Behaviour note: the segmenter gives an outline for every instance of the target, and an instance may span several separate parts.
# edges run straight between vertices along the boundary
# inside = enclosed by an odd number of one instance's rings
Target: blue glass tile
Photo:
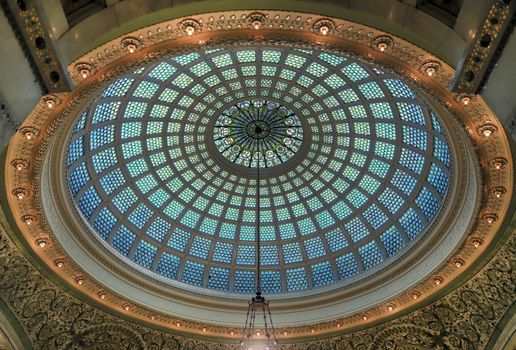
[[[339,276],[339,279],[344,280],[350,278],[359,274],[360,269],[355,257],[352,253],[348,253],[338,257],[335,260]]]
[[[186,231],[179,228],[175,228],[167,243],[168,246],[172,248],[181,252],[184,252],[185,249],[191,236],[189,232]]]
[[[213,255],[213,261],[231,264],[233,252],[233,245],[228,243],[220,242],[216,242]]]
[[[99,206],[101,202],[101,198],[97,193],[94,187],[91,187],[87,190],[86,190],[78,200],[78,206],[81,211],[86,218],[89,219],[93,213],[95,209]]]
[[[261,264],[264,265],[279,265],[278,251],[278,247],[276,246],[264,246],[262,245],[260,249],[261,255]]]
[[[399,220],[399,222],[406,233],[410,240],[414,240],[424,229],[425,225],[419,216],[413,208],[409,208],[403,216]]]
[[[147,235],[155,239],[160,242],[164,239],[165,235],[171,230],[171,224],[159,217],[156,217],[152,222],[148,228],[147,233]]]
[[[180,258],[174,255],[165,252],[161,257],[157,265],[156,270],[157,273],[167,277],[175,279],[177,275],[177,271],[179,267],[180,262]]]
[[[93,223],[93,226],[96,231],[102,238],[106,240],[117,222],[117,218],[113,214],[108,208],[104,207],[97,214]]]
[[[422,211],[429,222],[434,218],[438,211],[440,207],[439,203],[433,194],[428,188],[424,187],[421,191],[416,199],[416,203]]]
[[[321,238],[319,237],[314,237],[314,238],[306,240],[304,242],[306,253],[309,259],[314,259],[325,255],[326,254],[325,250],[324,245]]]
[[[211,240],[199,236],[195,236],[192,245],[190,249],[190,255],[198,257],[203,259],[207,259],[211,244]]]
[[[211,289],[220,290],[224,291],[228,290],[229,280],[229,269],[220,268],[216,267],[211,267],[209,274],[207,287]]]
[[[382,263],[384,259],[375,241],[371,241],[358,249],[364,266],[364,269],[367,270]]]
[[[285,265],[286,264],[288,264],[302,261],[302,257],[301,250],[300,246],[298,242],[292,242],[294,243],[289,243],[283,244],[282,249],[282,253]]]
[[[184,269],[182,273],[182,282],[184,282],[196,286],[202,286],[203,282],[203,278],[205,266],[203,264],[187,260],[185,264]]]
[[[325,234],[326,240],[331,251],[335,252],[344,248],[348,246],[348,244],[344,234],[340,229],[335,229],[331,231],[330,231]]]
[[[133,256],[132,260],[141,266],[149,269],[151,267],[152,263],[157,251],[157,247],[156,247],[149,243],[145,241],[140,241]]]
[[[308,288],[308,283],[305,268],[303,267],[299,267],[301,268],[289,269],[286,270],[287,288],[288,291],[296,291],[303,290]]]
[[[249,293],[255,291],[255,275],[254,271],[236,270],[234,280],[234,288],[233,288],[235,292],[245,293]]]
[[[143,204],[141,204],[137,207],[136,207],[134,211],[132,211],[128,218],[130,222],[140,229],[144,228],[143,227],[151,217],[153,213],[148,207]]]
[[[314,287],[318,287],[332,283],[334,280],[330,263],[326,261],[311,266],[312,275],[313,279]]]
[[[127,256],[132,245],[136,237],[137,236],[126,227],[122,225],[117,231],[114,235],[112,241],[112,246],[123,255]]]
[[[278,271],[262,271],[261,274],[261,288],[263,292],[268,293],[278,293],[282,291],[281,279],[280,272]]]
[[[238,246],[236,263],[239,265],[253,265],[256,263],[255,252],[255,246],[241,245],[239,246]]]
[[[384,246],[387,253],[389,257],[395,255],[399,251],[405,247],[406,243],[402,236],[395,227],[391,227],[380,235],[380,239]]]

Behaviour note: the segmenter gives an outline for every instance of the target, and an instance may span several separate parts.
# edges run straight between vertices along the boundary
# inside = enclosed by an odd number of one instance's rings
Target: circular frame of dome
[[[6,185],[8,194],[16,188],[35,188],[35,195],[22,201],[8,197],[8,202],[22,234],[29,243],[43,236],[51,243],[42,248],[33,247],[34,252],[57,274],[77,289],[76,276],[87,276],[80,288],[95,297],[102,291],[102,303],[117,309],[128,301],[134,306],[128,314],[138,319],[148,314],[148,310],[159,310],[160,316],[153,323],[167,328],[178,316],[185,332],[197,334],[201,320],[211,323],[204,334],[231,339],[224,328],[236,325],[247,304],[243,301],[225,301],[192,288],[193,295],[185,295],[184,291],[151,280],[140,271],[128,271],[126,262],[113,261],[111,252],[98,248],[83,222],[73,215],[74,210],[66,200],[66,184],[56,181],[63,170],[61,161],[65,151],[63,130],[71,128],[74,118],[87,103],[115,78],[110,73],[115,67],[118,75],[161,55],[170,56],[179,45],[169,45],[173,42],[190,46],[188,51],[224,35],[224,40],[215,45],[230,46],[232,33],[237,36],[239,45],[254,39],[255,33],[222,29],[188,37],[164,36],[161,42],[150,45],[129,58],[121,52],[96,62],[97,49],[70,66],[75,83],[84,80],[74,74],[74,66],[84,61],[95,62],[93,72],[70,94],[58,94],[63,103],[50,111],[42,100],[24,124],[42,131],[30,140],[17,135],[9,147],[6,164]],[[359,283],[350,283],[343,289],[321,290],[311,297],[310,305],[294,295],[288,300],[274,300],[275,322],[286,327],[301,323],[319,323],[316,327],[326,333],[333,333],[333,319],[346,318],[345,329],[393,315],[383,309],[386,301],[397,306],[395,312],[400,312],[427,298],[457,278],[465,270],[454,268],[448,257],[460,255],[466,268],[475,261],[493,239],[507,211],[510,195],[499,197],[487,196],[483,200],[479,193],[479,175],[474,151],[460,125],[464,124],[467,130],[475,130],[488,119],[503,131],[498,120],[478,97],[466,106],[460,106],[447,91],[453,71],[444,62],[442,72],[429,78],[419,74],[416,68],[425,59],[439,60],[409,43],[397,38],[387,54],[374,51],[358,34],[356,43],[342,40],[351,38],[347,32],[343,38],[337,30],[324,38],[308,32],[298,33],[274,28],[260,33],[261,38],[270,38],[274,44],[314,47],[337,52],[342,49],[405,75],[406,80],[414,79],[411,84],[426,92],[439,114],[450,117],[444,119],[456,161],[454,178],[464,180],[450,186],[449,201],[443,209],[448,214],[433,224],[430,245],[425,239],[389,269],[390,278],[375,273]],[[512,166],[495,168],[489,166],[492,159],[503,158],[504,164],[511,163],[511,154],[505,134],[499,131],[488,140],[493,147],[487,147],[484,139],[471,135],[482,164],[488,164],[483,171],[497,176],[485,176],[487,188],[501,187],[511,194],[513,179]],[[355,26],[350,31],[372,33],[372,37],[386,34],[370,28],[333,18],[337,28]],[[492,208],[498,219],[490,224],[475,219],[482,216],[479,206]],[[486,243],[479,247],[463,243],[468,233],[474,231]],[[289,339],[310,335],[301,328],[291,327],[286,332]],[[417,302],[403,291],[415,286],[423,291]],[[29,160],[28,166],[20,170],[10,165],[16,160]],[[304,23],[314,15],[289,13],[292,18],[300,18],[299,23]],[[246,11],[233,11],[214,15],[242,17]],[[64,256],[67,263],[57,271],[53,261]],[[407,56],[400,46],[419,52],[406,62]],[[136,37],[145,33],[165,24],[160,24],[131,34]],[[109,51],[113,43],[106,43],[97,52]],[[30,226],[20,220],[28,215],[33,219]],[[353,317],[367,311],[367,321]],[[436,285],[433,278],[437,273],[441,283]],[[206,14],[203,23],[209,23],[210,14]],[[84,234],[70,236],[70,231]]]
[[[259,47],[232,47],[194,52],[176,56],[121,77],[105,89],[85,110],[72,128],[66,159],[66,175],[70,198],[91,230],[117,254],[164,278],[222,293],[250,293],[254,290],[255,238],[257,223],[255,181],[257,160],[267,169],[266,150],[257,151],[262,146],[278,147],[273,143],[255,144],[253,140],[267,140],[270,117],[293,124],[301,116],[311,136],[294,164],[262,171],[260,200],[261,218],[263,292],[285,298],[290,294],[355,281],[391,262],[417,243],[434,221],[447,196],[452,160],[445,131],[436,114],[404,83],[395,76],[350,57],[321,51],[263,45]],[[220,164],[214,156],[233,145],[237,136],[246,136],[247,159],[254,158],[242,167],[237,164]],[[264,106],[265,102],[245,100],[257,94],[287,102],[295,112],[268,101],[273,107]],[[230,131],[231,115],[239,118],[242,112],[246,114],[237,134]],[[221,135],[208,132],[218,126],[231,136],[229,144],[220,140]],[[293,156],[299,146],[292,141],[288,146]],[[226,103],[242,100],[233,107],[226,108]],[[262,78],[253,76],[261,67],[263,72]],[[219,82],[211,89],[204,88],[213,81]],[[218,69],[218,65],[238,68]]]

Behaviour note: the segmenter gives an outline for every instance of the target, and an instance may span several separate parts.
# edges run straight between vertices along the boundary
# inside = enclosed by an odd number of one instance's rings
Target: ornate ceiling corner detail
[[[386,35],[382,35],[377,37],[376,37],[372,40],[371,45],[372,46],[374,50],[378,51],[383,52],[387,51],[393,47],[394,43],[392,37]]]
[[[94,66],[88,63],[82,62],[76,64],[74,68],[75,74],[83,79],[87,79],[87,78],[95,73],[94,68]]]
[[[248,25],[252,28],[256,30],[261,29],[264,27],[267,21],[267,17],[264,13],[255,12],[248,15],[247,14],[247,19]]]
[[[512,1],[493,1],[488,13],[481,28],[476,34],[471,44],[466,57],[462,64],[458,69],[456,79],[452,86],[452,91],[457,92],[473,94],[479,93],[485,84],[486,76],[498,58],[508,37],[513,30],[514,22],[513,16],[516,11],[516,4]]]
[[[429,77],[432,77],[437,74],[441,72],[442,72],[443,68],[441,64],[437,61],[428,61],[423,64],[420,68],[421,72]]]
[[[313,26],[313,30],[317,33],[319,33],[322,35],[327,35],[332,34],[335,29],[335,24],[332,20],[324,18],[325,19],[320,19],[315,22]]]
[[[126,49],[129,53],[133,53],[135,52],[142,47],[142,43],[138,38],[134,37],[126,37],[121,40],[121,46]]]
[[[54,49],[52,39],[40,18],[40,12],[37,7],[35,1],[29,0],[10,0],[8,1],[2,1],[0,6],[4,10],[12,28],[17,36],[22,36],[24,40],[19,40],[20,46],[22,47],[37,80],[44,92],[62,92],[70,90],[67,81],[65,72],[59,58]]]
[[[342,31],[338,29],[333,33],[335,38],[344,38],[348,35],[355,40],[357,44],[371,45],[371,38],[374,37],[377,39],[381,37],[390,39],[389,44],[384,48],[389,50],[389,54],[396,58],[402,57],[407,58],[406,64],[414,67],[415,75],[420,76],[419,72],[428,75],[428,72],[424,71],[417,72],[417,67],[422,67],[423,63],[428,61],[428,55],[419,53],[414,47],[407,44],[394,45],[393,39],[388,36],[376,36],[376,31],[372,29],[368,30],[363,30],[359,25],[355,25],[354,29]],[[13,160],[8,163],[13,165],[8,170],[12,181],[6,190],[11,191],[21,186],[25,186],[25,184],[19,181],[20,177],[16,173],[15,169],[22,170],[28,167],[28,162],[20,163],[22,159],[30,159],[39,164],[39,157],[44,154],[44,150],[47,145],[41,143],[36,147],[31,145],[34,141],[29,143],[22,139],[19,144],[14,145],[12,153],[10,153],[8,160]],[[87,278],[87,283],[83,286],[88,288],[89,293],[91,290],[93,296],[102,300],[97,300],[110,308],[110,303],[116,304],[117,312],[127,313],[130,317],[139,318],[142,314],[145,322],[149,322],[150,316],[152,311],[139,306],[135,303],[130,305],[130,310],[125,310],[123,300],[110,291],[104,290],[105,286],[101,286],[95,283],[94,276],[88,276],[85,274],[80,274]],[[82,58],[78,64],[87,65],[88,71],[88,77],[98,70],[101,71],[107,63],[113,63],[114,59],[122,57],[130,53],[129,49],[125,46],[125,50],[117,49],[112,49],[114,43],[120,46],[120,38],[106,45],[100,48]],[[149,45],[150,41],[149,36],[139,36],[143,34],[136,34],[131,37],[137,38],[145,48],[145,54],[149,49],[149,55],[142,60],[132,61],[130,64],[113,69],[114,72],[112,76],[106,78],[107,81],[128,70],[148,64],[159,57],[166,57],[181,49],[175,47],[166,49],[156,53],[154,57]],[[296,17],[293,13],[291,18],[288,14],[283,14],[277,18],[271,15],[268,20],[276,29],[281,25],[286,29],[291,27],[297,29],[302,27],[306,28],[306,34],[314,36],[312,31],[313,27],[312,23],[314,19],[304,14],[300,14]],[[507,153],[503,143],[504,134],[502,129],[496,123],[495,118],[495,125],[498,129],[498,132],[494,133],[491,138],[495,140],[492,144],[503,144],[495,150],[487,146],[485,142],[480,143],[481,155],[483,164],[489,164],[490,160],[497,155],[501,155],[505,163],[499,167],[503,168],[510,158],[510,154]],[[432,288],[435,290],[432,293],[440,290],[442,286],[452,281],[456,277],[455,272],[450,272],[447,270],[441,270],[434,272],[443,277],[428,278],[425,286],[421,287],[426,298],[427,293],[426,291]],[[334,320],[331,321],[331,326],[324,325],[313,327],[317,330],[330,329],[331,333],[335,331],[335,327],[344,329],[351,327],[357,324],[357,320],[363,324],[358,320],[363,311],[349,317],[344,318],[338,327]],[[248,17],[242,17],[237,14],[233,15],[226,14],[224,20],[215,20],[212,22],[224,28],[231,23],[232,28],[236,28],[240,23],[244,26],[250,25],[248,21]],[[45,108],[46,114],[39,118],[39,113],[35,113],[31,118],[41,124],[34,124],[37,126],[43,125],[49,120],[53,118],[66,118],[66,114],[59,116],[55,116],[59,113],[60,107],[51,117],[47,110],[48,105],[44,102],[41,106]],[[434,79],[424,79],[434,84],[442,84],[445,88],[449,82],[450,67],[442,63],[442,73]],[[512,173],[507,171],[503,171],[496,183],[487,181],[486,188],[490,188],[494,186],[502,186],[506,187],[508,192],[512,194],[512,189],[507,183]],[[62,251],[58,250],[58,243],[57,241],[46,248],[44,252],[48,257],[54,269],[54,262],[56,258],[62,259],[63,255]],[[164,42],[172,38],[172,35],[177,35],[178,30],[175,30],[176,34],[173,34],[174,31],[169,32],[163,31],[157,31],[154,27],[152,30],[154,43]],[[478,249],[479,252],[485,248],[493,237],[496,229],[494,224],[490,228],[482,228],[484,233],[479,236],[486,240],[482,248]],[[161,316],[152,321],[161,322],[159,326],[167,327],[174,328],[174,320],[173,316]],[[397,311],[402,309],[409,305],[413,305],[415,301],[411,300],[409,304],[405,300],[411,296],[404,291],[403,298],[396,299]],[[75,97],[68,99],[63,99],[63,105],[68,106],[84,102],[86,93],[81,89],[82,97]],[[192,323],[188,321],[180,321],[181,323],[177,328],[182,328],[187,331],[192,328],[202,331],[202,325]],[[466,117],[476,120],[478,113],[474,108],[480,98],[476,98],[470,105],[466,112],[470,114]],[[373,319],[384,317],[387,313],[385,309],[381,311],[384,315],[376,313],[376,309],[367,310],[366,319],[369,317]],[[41,130],[44,130],[46,135],[52,135],[57,129],[58,122],[54,120],[49,126],[55,130],[48,131],[48,129],[41,127]],[[292,338],[307,335],[303,333],[306,329],[302,331],[298,329],[293,328],[286,334],[293,334]],[[80,272],[83,273],[78,269],[72,268],[73,262],[66,259],[66,266],[63,270],[72,269],[76,275]],[[81,76],[82,70],[73,70],[79,65],[71,65],[71,69],[77,78]],[[220,328],[214,327],[212,332],[228,334],[228,330],[224,328]],[[320,349],[317,345],[326,346],[329,342],[311,343],[312,349]],[[97,54],[103,51],[109,47],[109,54],[103,54],[100,58]],[[503,210],[495,210],[501,216],[498,222],[502,222]],[[218,45],[208,45],[208,47],[218,47],[226,42],[220,41]],[[22,211],[16,213],[16,218],[20,217],[20,213],[33,212],[31,211]],[[469,267],[468,255],[463,255],[465,260]],[[475,134],[476,127],[472,126],[472,134]],[[335,21],[337,28],[339,28],[341,22]],[[450,99],[455,109],[456,105],[451,97]],[[505,196],[501,202],[505,203],[505,200],[510,196]],[[381,51],[378,46],[372,46],[376,50]],[[34,166],[34,172],[37,174],[39,170]],[[38,217],[44,220],[44,216],[40,216],[38,209]],[[311,46],[306,44],[306,48],[314,48]],[[370,333],[363,337],[371,337]],[[206,329],[211,331],[211,325]],[[336,344],[336,340],[331,342],[331,344]],[[371,49],[365,47],[370,53]],[[81,62],[93,62],[91,64]],[[477,121],[474,125],[480,125]],[[208,34],[206,30],[203,35]],[[207,25],[206,20],[203,24]],[[11,198],[13,201],[17,198]],[[32,243],[34,238],[30,239]],[[73,276],[70,280],[73,282]],[[478,139],[478,135],[474,136]],[[491,163],[495,168],[495,164]],[[350,341],[348,337],[346,341]],[[375,34],[368,35],[374,32]],[[91,58],[96,58],[92,61]],[[419,82],[414,83],[419,85]],[[472,249],[470,245],[468,248]],[[172,28],[176,28],[174,25]],[[38,250],[40,253],[42,250]],[[150,28],[148,31],[151,32]]]
[[[67,349],[82,349],[86,347],[90,347],[108,349],[121,349],[122,345],[126,349],[143,350],[148,348],[147,345],[139,334],[129,327],[118,324],[101,324],[82,329],[62,348]]]
[[[201,24],[196,20],[194,19],[185,19],[178,24],[179,27],[186,35],[191,36],[191,35],[200,33],[202,28]]]

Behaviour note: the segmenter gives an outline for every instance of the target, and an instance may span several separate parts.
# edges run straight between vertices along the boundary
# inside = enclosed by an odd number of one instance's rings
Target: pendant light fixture
[[[244,330],[241,340],[241,350],[272,350],[277,343],[271,314],[268,301],[262,296],[260,268],[261,262],[261,253],[260,248],[261,244],[260,231],[260,162],[263,156],[258,150],[254,155],[256,162],[257,175],[256,198],[256,203],[257,207],[256,214],[256,247],[257,251],[256,270],[257,275],[255,288],[256,294],[249,303]],[[264,131],[261,127],[258,119],[252,127],[254,127],[254,137],[258,147],[255,149],[260,149],[261,136]]]

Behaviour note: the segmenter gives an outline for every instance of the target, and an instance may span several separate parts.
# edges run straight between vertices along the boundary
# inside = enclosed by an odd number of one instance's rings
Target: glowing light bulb
[[[194,34],[195,30],[196,29],[192,26],[187,26],[185,29],[185,30],[187,34],[188,35],[190,36]]]
[[[252,22],[252,27],[257,30],[261,28],[262,23],[260,21],[256,20]]]
[[[41,248],[45,248],[47,243],[46,242],[45,240],[41,239],[36,242],[39,247]]]
[[[378,45],[378,49],[382,52],[384,52],[387,48],[387,44],[385,43],[379,43]]]
[[[470,98],[468,97],[463,97],[461,100],[464,105],[468,105],[470,101]]]
[[[329,31],[329,28],[326,26],[321,26],[319,30],[322,35],[327,35]]]
[[[89,71],[87,69],[83,69],[82,71],[81,69],[81,75],[83,79],[86,79],[89,75]]]
[[[128,43],[127,48],[130,53],[134,53],[136,50],[136,46],[133,44],[129,44]]]
[[[482,240],[481,240],[477,238],[476,238],[472,240],[472,243],[475,248],[478,248],[483,243]]]
[[[62,268],[64,266],[64,262],[61,260],[59,260],[55,262],[55,264],[58,268]]]
[[[366,321],[368,318],[368,316],[364,314],[363,316],[362,314],[362,320]]]
[[[49,99],[49,100],[46,101],[47,107],[48,109],[52,109],[54,107],[55,103],[54,101]]]

